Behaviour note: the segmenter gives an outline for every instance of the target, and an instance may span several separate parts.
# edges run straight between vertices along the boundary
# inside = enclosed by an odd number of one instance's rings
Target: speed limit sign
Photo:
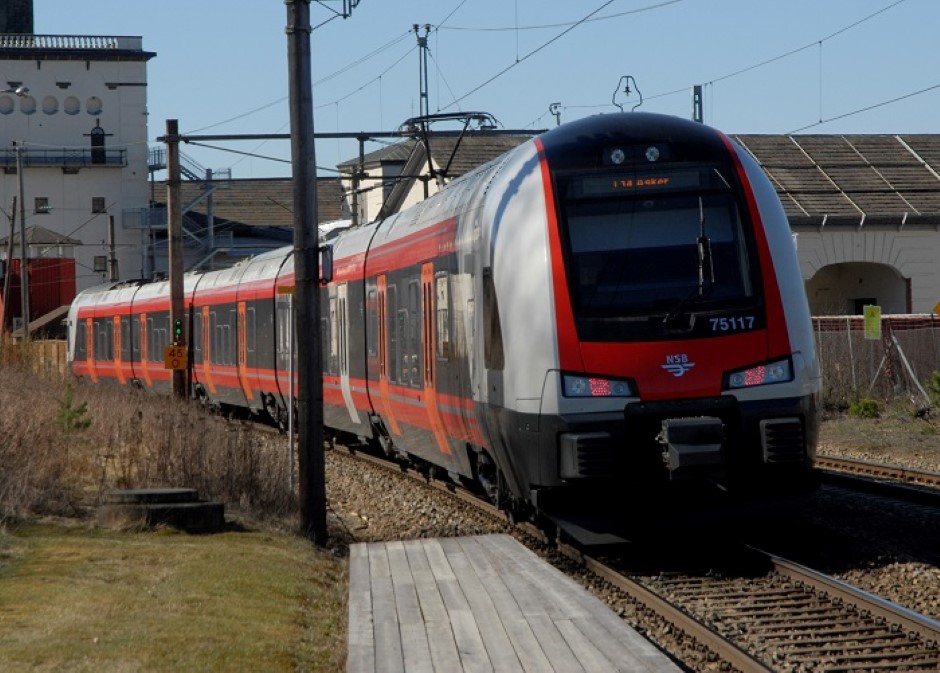
[[[164,347],[164,363],[165,369],[180,370],[185,370],[187,367],[187,350],[185,346],[172,345]]]

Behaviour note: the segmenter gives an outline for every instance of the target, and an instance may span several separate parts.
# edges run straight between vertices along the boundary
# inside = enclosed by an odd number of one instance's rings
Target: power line
[[[907,0],[897,0],[891,4],[848,25],[820,39],[778,55],[707,81],[707,84],[712,85],[718,82],[735,77],[796,54],[811,48],[816,47],[829,40],[858,26],[906,1]],[[689,86],[683,88],[648,96],[647,100],[655,99],[688,92]]]
[[[789,134],[795,134],[807,129],[841,119],[884,106],[903,100],[940,88],[940,84],[937,84],[894,98],[877,103],[845,113],[807,125],[789,132]]]
[[[585,23],[604,21],[612,19],[656,9],[683,1],[685,0],[666,0],[666,1],[636,9],[573,22],[568,22],[527,26],[497,27],[447,27],[442,29],[448,30],[470,32],[506,32],[539,30],[568,27],[569,26],[573,27]]]
[[[461,101],[488,85],[535,54],[541,51],[559,39],[579,26],[614,2],[616,0],[608,0],[596,9],[588,14],[579,21],[566,28],[565,30],[514,62],[459,98],[456,99],[442,109],[445,110],[456,105]],[[680,0],[670,0],[674,2]]]

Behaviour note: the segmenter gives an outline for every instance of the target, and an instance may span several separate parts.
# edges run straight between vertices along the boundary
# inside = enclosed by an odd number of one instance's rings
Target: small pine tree
[[[74,389],[70,382],[67,386],[65,400],[58,400],[59,405],[57,415],[57,420],[61,428],[67,433],[86,429],[91,425],[92,419],[88,416],[87,401],[74,407]]]

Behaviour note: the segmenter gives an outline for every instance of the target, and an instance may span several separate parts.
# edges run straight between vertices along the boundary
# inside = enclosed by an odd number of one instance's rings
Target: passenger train
[[[344,231],[332,239],[332,279],[320,285],[325,427],[331,435],[357,437],[409,460],[479,485],[495,501],[514,512],[570,507],[594,494],[671,489],[684,482],[707,482],[725,490],[802,489],[811,479],[817,437],[820,378],[806,298],[789,224],[774,189],[754,159],[728,137],[706,125],[658,114],[622,113],[590,117],[552,129],[459,178],[425,201],[386,219]],[[295,282],[291,247],[257,256],[227,270],[184,276],[191,390],[213,404],[241,407],[283,422],[290,399],[291,299],[282,289]],[[167,391],[171,384],[162,349],[172,342],[168,282],[121,282],[81,292],[68,315],[70,366],[79,377]]]

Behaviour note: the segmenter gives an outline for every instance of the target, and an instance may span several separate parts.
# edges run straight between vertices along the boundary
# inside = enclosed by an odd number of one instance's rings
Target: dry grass
[[[39,378],[24,365],[0,365],[0,664],[0,671],[342,670],[345,657],[345,562],[288,531],[298,528],[297,500],[288,487],[286,445],[246,426],[207,414],[200,406],[129,389]],[[89,516],[107,489],[169,486],[197,488],[201,497],[225,503],[227,519],[246,526],[214,535],[194,536],[171,531],[121,532],[94,530]]]
[[[247,426],[210,415],[197,405],[128,388],[38,378],[25,368],[11,365],[0,367],[0,453],[0,518],[33,514],[80,515],[95,504],[106,489],[179,486],[198,489],[202,497],[225,502],[227,507],[238,507],[253,516],[290,525],[296,515],[296,500],[288,487],[286,446]]]

